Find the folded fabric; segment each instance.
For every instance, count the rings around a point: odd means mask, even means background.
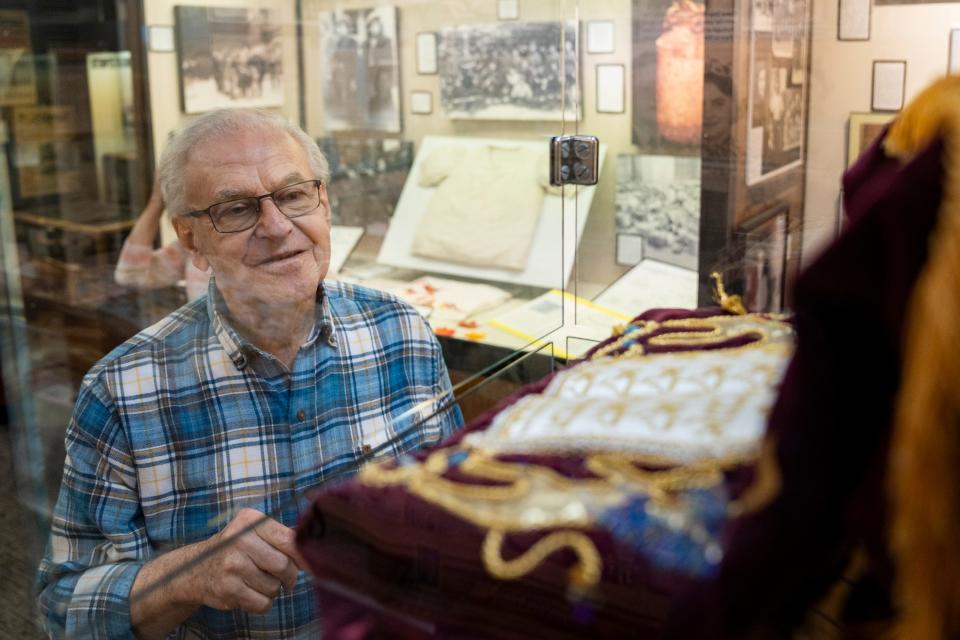
[[[541,214],[545,188],[549,188],[546,154],[504,143],[503,145],[489,145],[473,148],[451,146],[437,149],[426,158],[420,169],[419,184],[427,187],[438,186],[418,226],[411,250],[413,254],[447,262],[520,271],[526,268],[527,260]]]

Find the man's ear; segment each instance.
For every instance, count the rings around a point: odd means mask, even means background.
[[[181,245],[188,253],[191,261],[196,268],[202,271],[206,271],[210,268],[210,264],[201,253],[198,247],[198,231],[195,227],[195,219],[182,215],[172,217],[172,223]]]

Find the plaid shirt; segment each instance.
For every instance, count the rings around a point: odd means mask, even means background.
[[[107,638],[132,637],[128,597],[139,568],[161,552],[206,539],[221,530],[239,508],[249,506],[270,514],[286,526],[294,526],[303,493],[321,485],[332,472],[355,469],[362,454],[385,442],[396,440],[387,450],[394,454],[434,443],[463,424],[459,408],[449,402],[450,383],[437,341],[424,320],[409,306],[386,293],[330,281],[320,287],[316,327],[297,355],[292,371],[239,336],[218,311],[222,299],[211,280],[209,295],[185,306],[116,348],[85,376],[66,436],[66,463],[47,550],[39,570],[39,604],[48,633],[57,636]],[[301,573],[296,588],[277,599],[267,615],[201,608],[177,630],[177,637],[262,638],[316,635],[318,614],[310,577]],[[398,439],[399,433],[420,422],[420,426]]]

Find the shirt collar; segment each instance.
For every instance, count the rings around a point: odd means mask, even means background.
[[[212,325],[213,331],[227,355],[240,371],[247,366],[252,355],[262,353],[256,346],[237,332],[228,321],[226,304],[216,286],[215,278],[211,277],[208,284],[207,309]],[[311,332],[302,346],[307,348],[320,340],[332,348],[337,348],[336,332],[328,296],[324,295],[323,282],[317,288],[317,317]]]

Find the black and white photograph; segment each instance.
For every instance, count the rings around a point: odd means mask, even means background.
[[[781,207],[759,216],[739,231],[743,248],[743,302],[748,311],[759,313],[782,312],[787,260],[787,233],[788,211],[787,207]]]
[[[190,114],[228,107],[269,107],[282,105],[284,101],[283,76],[283,52],[281,30],[270,9],[175,6],[176,29],[183,111]]]
[[[643,258],[656,260],[691,269],[697,269],[700,219],[700,158],[623,154],[617,158],[617,186],[615,199],[616,233],[643,236]]]
[[[805,71],[807,66],[808,10],[807,0],[754,0],[751,4],[750,69],[749,76],[752,80],[748,98],[748,119],[746,181],[748,185],[753,185],[802,163],[806,97]]]
[[[577,93],[576,56],[577,30],[575,22],[522,22],[448,27],[441,32],[439,46],[440,72],[440,104],[445,114],[450,118],[497,120],[546,120],[579,119],[576,97]]]
[[[324,11],[320,13],[323,95],[326,127],[331,131],[362,130],[397,132],[401,131],[400,78],[397,32],[397,11],[395,7],[383,6],[370,9]]]

